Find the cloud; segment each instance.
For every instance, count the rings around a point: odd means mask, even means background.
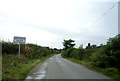
[[[114,3],[102,2],[97,3],[95,2],[89,2],[78,0],[62,0],[58,1],[54,0],[34,0],[36,1],[31,0],[27,0],[23,1],[24,0],[19,1],[13,0],[9,1],[5,0],[0,3],[0,38],[3,39],[8,39],[13,40],[13,36],[23,36],[27,37],[27,41],[29,44],[29,42],[41,45],[46,46],[61,48],[62,48],[62,41],[65,39],[70,39],[70,38],[75,40],[77,45],[75,46],[77,47],[81,44],[85,45],[89,42],[94,43],[98,45],[101,43],[105,42],[107,38],[116,35],[117,27],[117,7],[111,10],[112,11],[103,18],[96,24],[93,23],[104,14],[110,7],[114,5]]]

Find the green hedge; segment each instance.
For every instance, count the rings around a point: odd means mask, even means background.
[[[39,57],[39,58],[44,57],[53,53],[56,53],[56,50],[52,49],[48,47],[45,47],[39,46],[35,44],[21,44],[20,47],[21,45],[20,52],[21,54],[25,54],[23,55],[27,57],[27,58],[31,58],[31,59]],[[18,44],[15,44],[11,42],[4,42],[3,40],[2,45],[2,55],[10,54],[14,55],[18,54],[18,50],[19,46]]]

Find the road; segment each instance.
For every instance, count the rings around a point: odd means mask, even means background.
[[[59,55],[56,55],[51,57],[45,61],[41,64],[40,64],[37,66],[31,71],[26,79],[111,79],[106,76],[96,72],[87,68],[83,66],[72,62],[61,57],[60,53]]]

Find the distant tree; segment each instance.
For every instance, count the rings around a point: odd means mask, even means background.
[[[91,48],[91,44],[89,42],[87,47],[86,45],[86,49],[87,49]]]
[[[98,46],[96,47],[98,48],[103,47],[105,45],[101,44]]]
[[[96,48],[98,46],[94,44],[95,45],[90,46],[93,48]]]
[[[101,48],[103,45],[104,44],[100,44]]]
[[[83,49],[83,45],[82,43],[79,47],[79,49]]]
[[[64,40],[63,44],[65,51],[67,49],[75,46],[75,42],[74,44],[75,41],[70,39],[68,40]]]
[[[59,50],[56,48],[54,48],[54,50]]]
[[[89,48],[90,47],[90,43],[88,43]]]

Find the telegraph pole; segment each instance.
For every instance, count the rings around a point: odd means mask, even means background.
[[[118,34],[120,34],[120,0],[118,3]]]

